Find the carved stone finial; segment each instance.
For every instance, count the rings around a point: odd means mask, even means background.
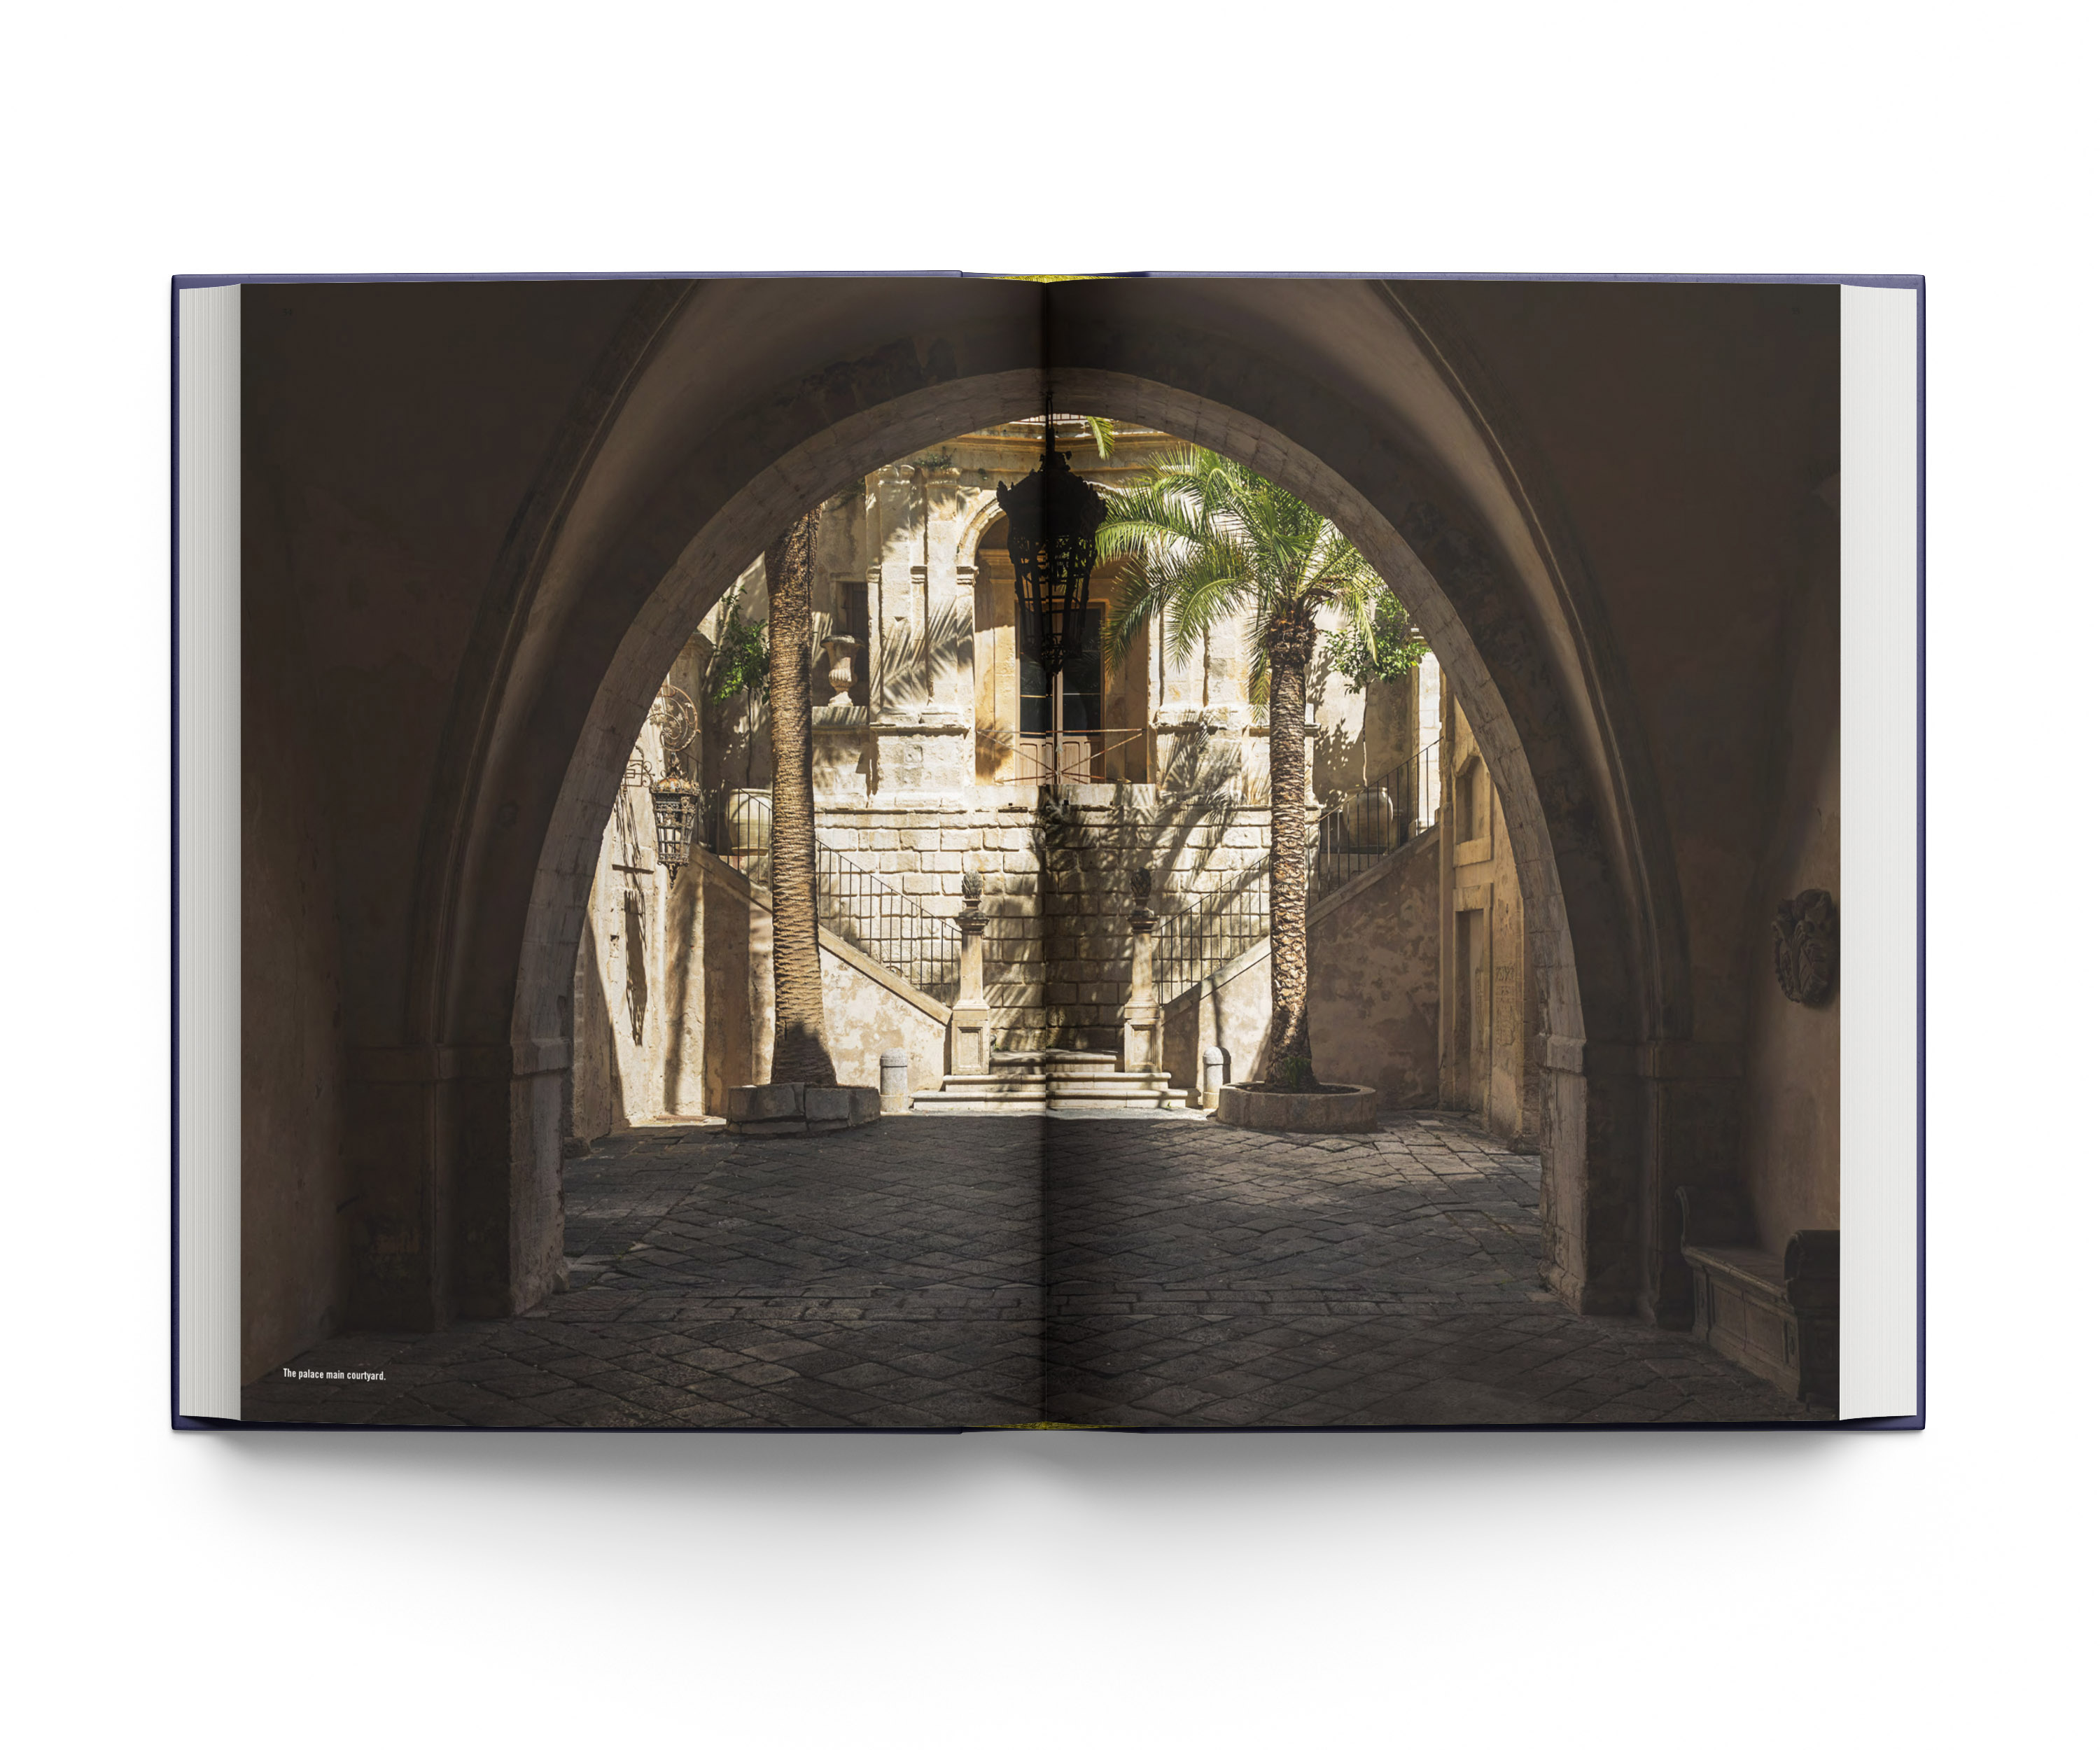
[[[974,871],[965,871],[960,879],[964,905],[956,919],[957,926],[965,937],[981,936],[987,928],[988,918],[980,905],[984,887],[982,875]]]
[[[1132,897],[1141,906],[1149,899],[1152,891],[1153,876],[1149,867],[1140,866],[1132,871],[1127,879]]]
[[[1838,953],[1837,921],[1834,901],[1828,891],[1811,888],[1780,904],[1772,927],[1775,971],[1782,992],[1790,1000],[1811,1007],[1824,1002],[1834,987]]]

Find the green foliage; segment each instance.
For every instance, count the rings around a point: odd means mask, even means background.
[[[1363,693],[1373,682],[1399,681],[1414,670],[1429,649],[1405,608],[1388,591],[1380,590],[1373,602],[1363,605],[1367,611],[1350,614],[1341,627],[1326,635],[1321,648],[1334,672],[1345,677],[1352,692]]]
[[[1265,635],[1271,625],[1338,603],[1350,624],[1370,624],[1388,591],[1370,565],[1331,522],[1265,477],[1214,452],[1191,447],[1168,453],[1145,480],[1106,491],[1110,511],[1097,537],[1101,557],[1132,559],[1110,610],[1105,629],[1109,655],[1119,663],[1141,624],[1157,620],[1173,657],[1184,662],[1195,657],[1211,628],[1251,609],[1255,621],[1251,692],[1257,701],[1267,693]]]
[[[1288,1090],[1301,1091],[1308,1091],[1318,1086],[1312,1079],[1312,1063],[1309,1056],[1291,1055],[1282,1058],[1277,1064],[1274,1077],[1275,1083]]]
[[[1105,461],[1112,457],[1115,444],[1115,436],[1113,421],[1087,415],[1085,421],[1101,459]]]
[[[911,458],[910,464],[913,468],[930,470],[944,469],[953,465],[955,456],[952,450],[942,448],[921,453]]]
[[[770,696],[770,641],[767,620],[747,621],[739,613],[743,586],[739,582],[724,604],[720,621],[721,633],[709,668],[705,687],[712,702],[725,703],[743,694],[752,694],[762,705]]]

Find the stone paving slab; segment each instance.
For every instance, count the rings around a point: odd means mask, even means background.
[[[1117,1428],[1810,1421],[1814,1414],[1688,1339],[1636,1322],[1576,1315],[1537,1286],[1538,1166],[1454,1118],[1407,1114],[1357,1137],[1271,1135],[1206,1124],[948,1114],[902,1117],[821,1137],[735,1139],[717,1127],[650,1126],[615,1139],[564,1170],[572,1289],[527,1315],[415,1335],[350,1334],[317,1345],[290,1369],[342,1378],[269,1377],[243,1394],[246,1419],[333,1424],[571,1427],[956,1427],[1056,1422]]]

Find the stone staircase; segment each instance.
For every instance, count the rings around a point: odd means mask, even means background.
[[[1038,1052],[993,1052],[989,1073],[947,1075],[940,1091],[914,1095],[914,1113],[971,1114],[1061,1112],[1189,1111],[1188,1092],[1172,1087],[1168,1073],[1160,1070],[1121,1071],[1112,1053],[1052,1050]]]

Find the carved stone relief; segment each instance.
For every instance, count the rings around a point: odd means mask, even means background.
[[[1814,1007],[1826,1000],[1834,986],[1838,953],[1837,923],[1834,901],[1827,890],[1809,889],[1780,904],[1772,927],[1775,970],[1782,991],[1792,1001]]]

